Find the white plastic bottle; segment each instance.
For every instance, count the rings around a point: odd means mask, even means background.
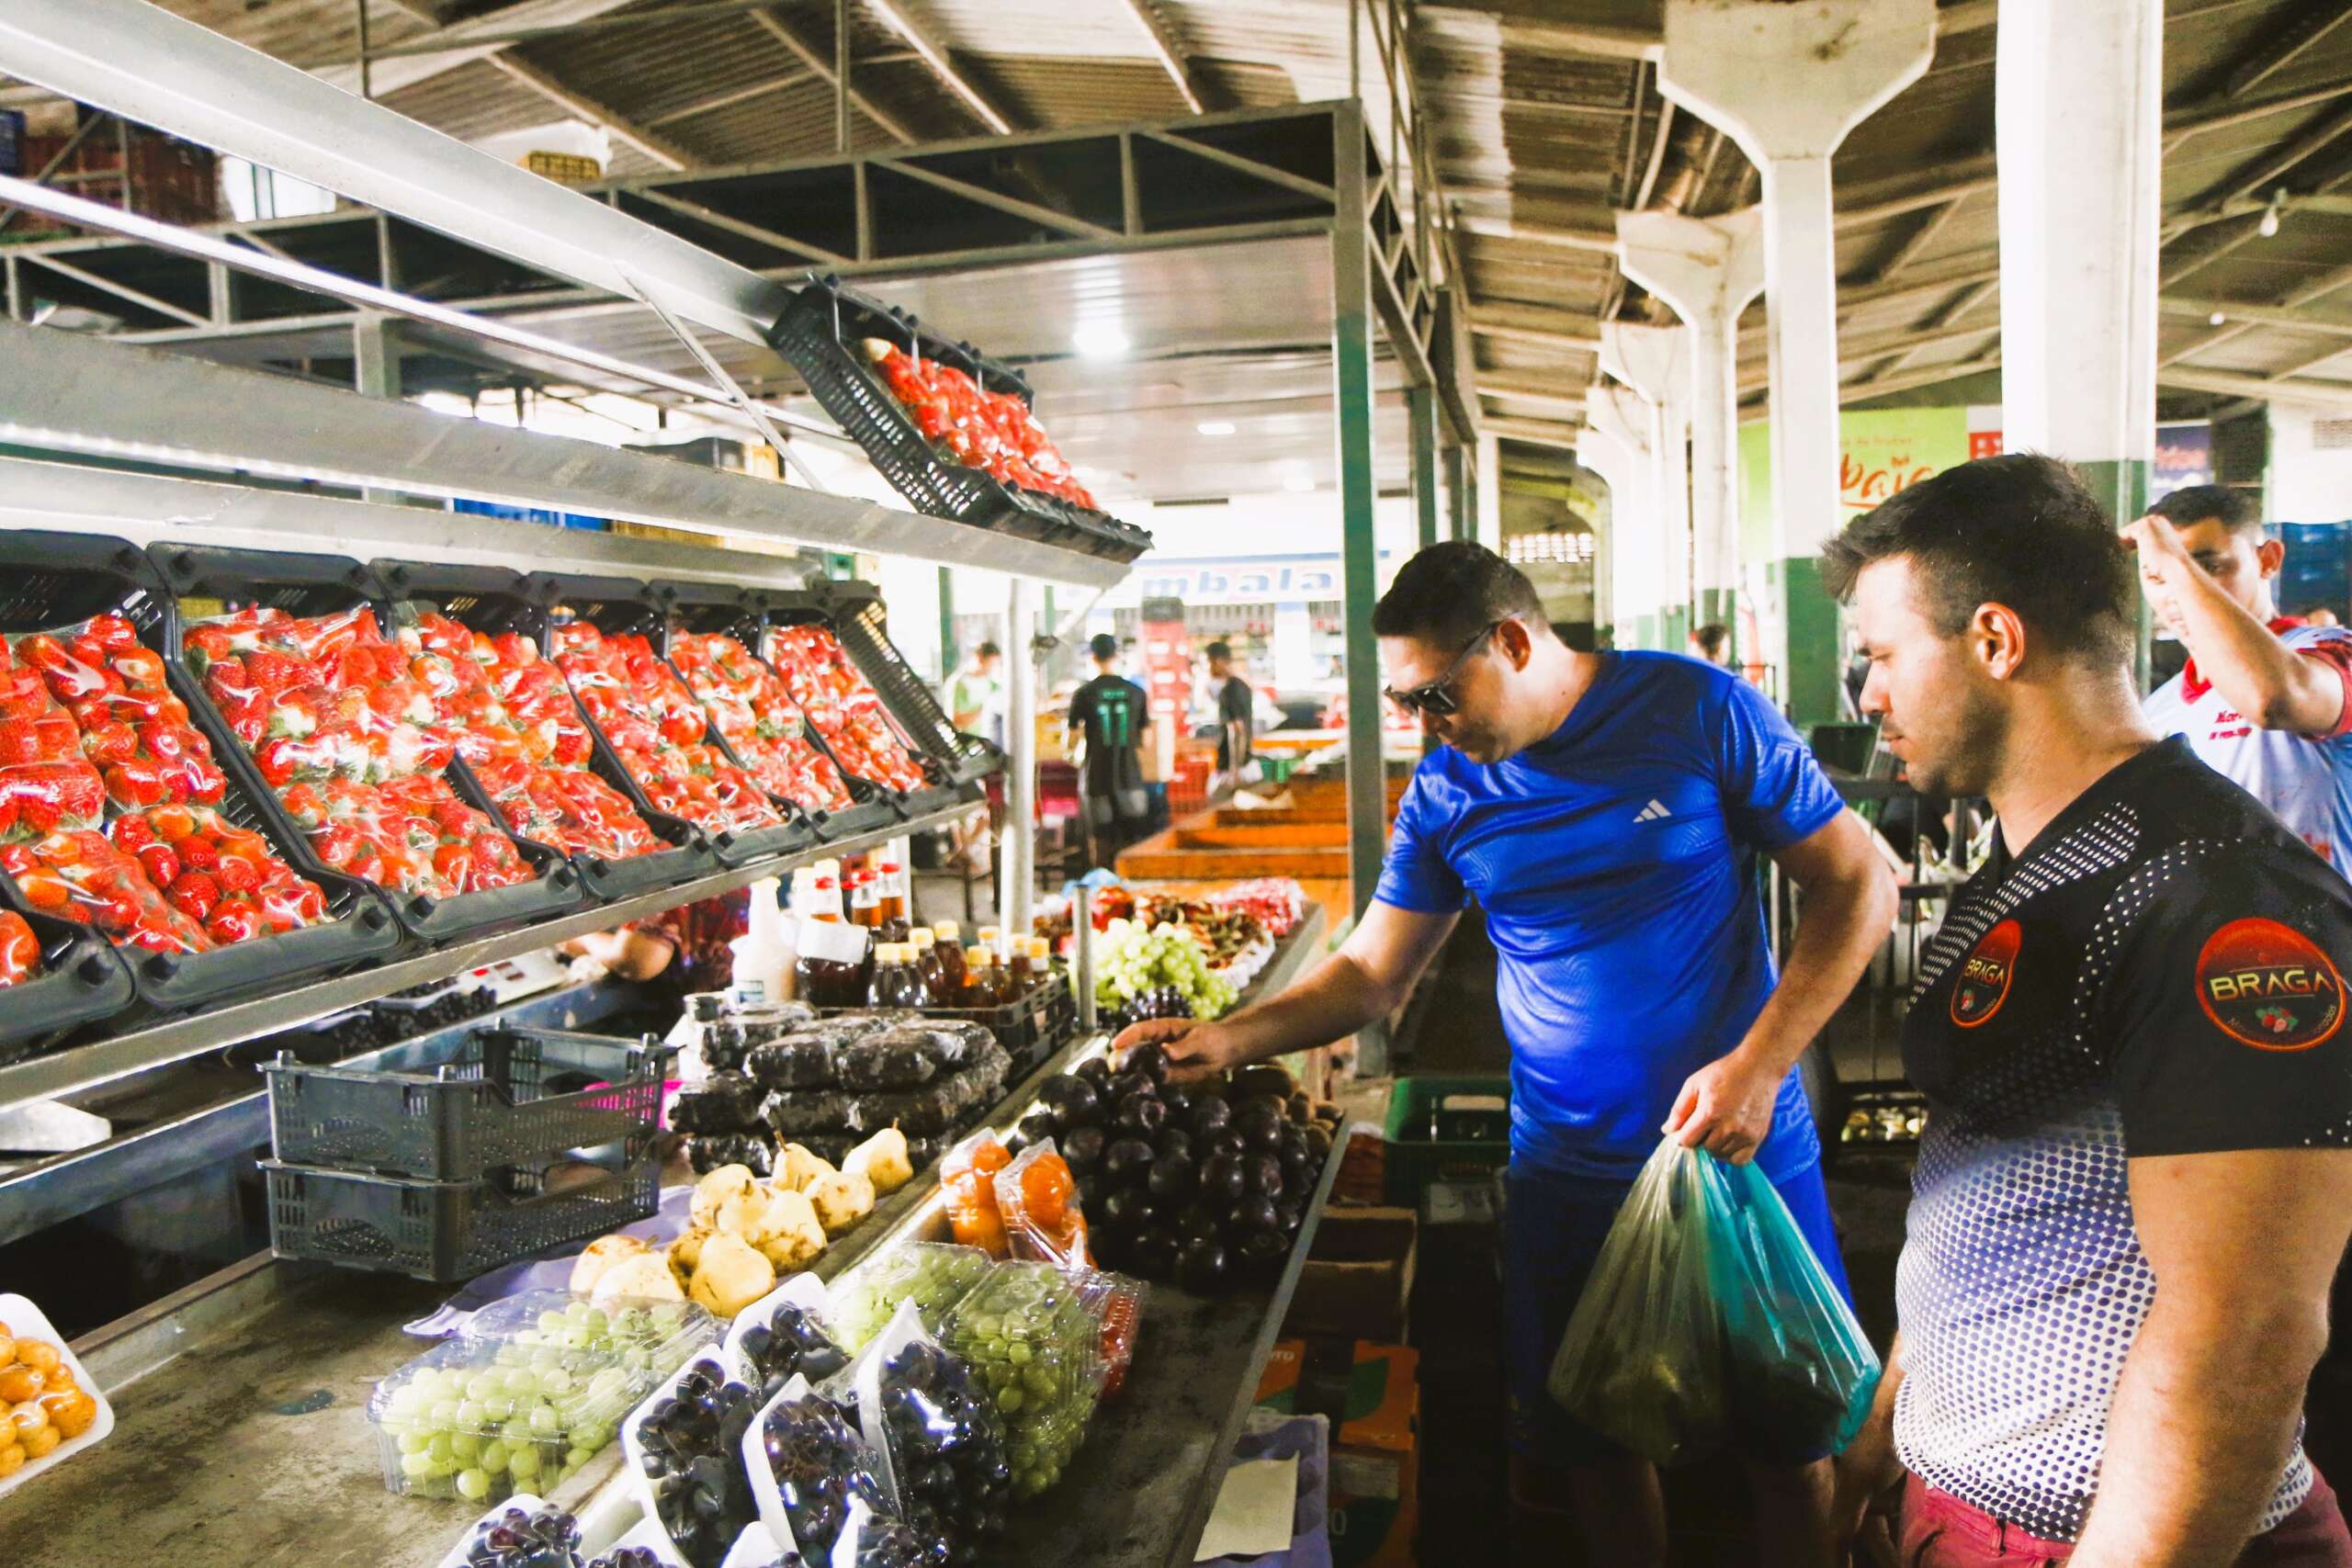
[[[744,1004],[756,1005],[791,998],[797,954],[779,901],[779,881],[770,876],[752,883],[749,888],[749,929],[747,934],[731,942],[734,991]]]

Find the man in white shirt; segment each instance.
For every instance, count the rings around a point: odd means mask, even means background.
[[[2253,499],[2225,486],[2199,486],[2173,492],[2123,533],[2136,552],[2143,588],[2158,623],[2179,637],[2192,657],[2185,670],[2146,699],[2145,713],[2162,733],[2182,735],[2201,761],[2246,790],[2340,872],[2352,876],[2352,630],[2314,626],[2278,613],[2272,585],[2283,561],[2284,545],[2266,537]]]

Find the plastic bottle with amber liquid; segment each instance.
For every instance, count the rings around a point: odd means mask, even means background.
[[[1011,983],[1011,994],[1008,999],[1016,999],[1027,994],[1036,982],[1032,944],[1034,939],[1016,936],[1009,939],[1006,944],[1006,967]]]
[[[934,949],[941,974],[937,993],[944,998],[959,998],[964,991],[967,973],[965,951],[962,944],[960,924],[953,920],[942,920],[933,924]]]
[[[922,1008],[932,1004],[932,995],[916,963],[911,943],[884,943],[877,946],[876,965],[865,1000],[868,1006],[881,1008]]]
[[[878,931],[883,924],[880,889],[876,876],[871,871],[850,874],[846,880],[850,922],[871,931]]]
[[[820,1008],[845,1008],[864,1005],[869,977],[871,938],[868,931],[843,921],[836,915],[806,919],[799,929],[795,975],[799,998]]]
[[[883,941],[903,943],[910,941],[911,930],[908,876],[904,868],[897,863],[884,861],[875,871]]]

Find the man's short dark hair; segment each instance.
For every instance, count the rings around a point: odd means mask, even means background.
[[[1119,643],[1116,637],[1107,632],[1094,635],[1090,640],[1089,646],[1091,656],[1098,660],[1109,660],[1116,658],[1119,651]]]
[[[1485,626],[1514,617],[1525,621],[1531,629],[1548,626],[1540,598],[1529,579],[1499,556],[1477,543],[1447,540],[1423,548],[1404,564],[1373,611],[1373,628],[1376,637],[1415,637],[1448,648],[1471,639]]]
[[[977,650],[977,657],[981,660],[1001,657],[1001,649],[990,639],[980,644]]]
[[[1728,629],[1720,623],[1711,623],[1699,627],[1691,633],[1691,640],[1711,659],[1718,655],[1729,638]]]
[[[1208,644],[1204,649],[1204,656],[1207,660],[1216,661],[1230,661],[1232,656],[1229,645],[1221,639]]]
[[[2183,488],[2165,496],[2148,510],[2182,529],[2209,520],[2219,522],[2234,534],[2261,528],[2260,510],[2253,495],[2225,485],[2201,485]]]
[[[2034,637],[2059,651],[2098,662],[2127,662],[2135,646],[2138,591],[2132,563],[2112,520],[2071,466],[2037,454],[2013,454],[1963,463],[1912,486],[1851,522],[1821,551],[1821,579],[1833,598],[1849,601],[1861,570],[1875,561],[1901,557],[1913,561],[1919,609],[1941,636],[1960,636],[1982,604],[1998,603],[2016,612]]]

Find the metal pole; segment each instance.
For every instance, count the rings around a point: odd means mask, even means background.
[[[1365,220],[1366,149],[1359,103],[1351,102],[1335,114],[1335,220],[1332,234],[1335,381],[1341,524],[1346,679],[1350,717],[1346,764],[1351,908],[1359,919],[1368,906],[1378,879],[1385,847],[1385,810],[1382,699],[1372,620],[1376,581],[1375,483],[1373,458],[1374,373],[1369,240]],[[1371,1026],[1359,1034],[1359,1069],[1367,1076],[1384,1076],[1389,1064],[1385,1022]]]
[[[1360,113],[1362,95],[1362,44],[1361,34],[1362,23],[1361,7],[1371,0],[1348,0],[1349,20],[1349,67],[1350,96],[1358,102]]]
[[[357,62],[361,98],[372,101],[372,87],[370,24],[368,0],[355,0],[356,12],[357,43]]]
[[[1036,670],[1033,649],[1035,587],[1028,579],[1012,578],[1008,598],[1006,651],[1008,675],[1006,816],[1000,895],[1000,927],[1007,939],[1031,931],[1035,866],[1036,747]]]
[[[848,0],[836,0],[834,10],[836,33],[835,70],[836,130],[837,152],[845,154],[851,151],[852,133],[850,96],[851,85],[851,39]]]
[[[1436,442],[1437,410],[1433,387],[1415,386],[1408,389],[1408,414],[1411,452],[1412,483],[1417,511],[1419,548],[1427,549],[1438,541],[1439,506]]]
[[[1448,504],[1448,537],[1456,541],[1471,537],[1473,525],[1466,449],[1460,443],[1444,448],[1442,457]]]
[[[938,571],[938,588],[942,681],[952,681],[960,663],[960,650],[956,644],[955,622],[956,616],[953,574],[948,568],[941,567]]]
[[[1081,1033],[1092,1032],[1098,1024],[1094,979],[1093,931],[1091,908],[1091,889],[1081,882],[1074,886],[1071,906],[1073,942],[1071,963],[1072,981],[1079,1029]]]

